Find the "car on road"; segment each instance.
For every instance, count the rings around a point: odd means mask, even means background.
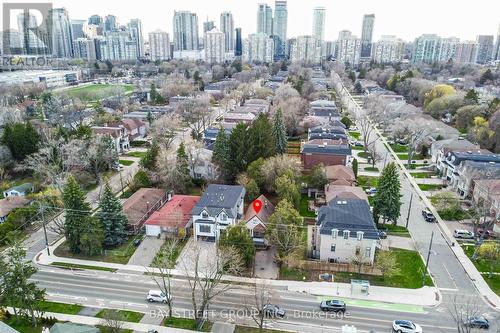
[[[477,233],[478,237],[483,237],[481,238],[488,239],[495,238],[495,234],[494,234],[493,230],[485,230],[481,228],[477,230]],[[484,237],[483,235],[484,233]]]
[[[463,322],[465,326],[474,328],[489,329],[489,321],[485,318],[481,316],[469,316],[471,317],[466,317]]]
[[[146,300],[149,302],[154,302],[167,303],[167,298],[166,294],[161,291],[157,290],[149,290]]]
[[[462,229],[455,229],[453,235],[455,238],[460,239],[474,239],[474,233],[470,231]]]
[[[426,222],[435,222],[436,220],[435,216],[429,211],[427,210],[422,210],[422,215],[424,218]]]
[[[382,230],[379,230],[378,233],[380,239],[386,239],[387,237],[387,232]]]
[[[341,312],[346,312],[346,303],[340,300],[336,300],[332,299],[334,300],[330,300],[322,301],[320,304],[320,308],[322,311]]]
[[[392,326],[393,326],[393,330],[398,333],[421,333],[423,332],[421,326],[412,322],[408,320],[394,320]]]
[[[266,317],[275,318],[284,318],[286,314],[286,311],[281,306],[274,304],[265,304],[262,310],[264,314]]]

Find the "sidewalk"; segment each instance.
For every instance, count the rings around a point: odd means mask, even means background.
[[[441,300],[438,289],[434,287],[425,287],[418,289],[408,289],[371,286],[369,295],[351,295],[351,285],[347,283],[315,282],[310,282],[248,278],[233,276],[224,276],[222,280],[246,284],[264,283],[270,286],[279,287],[286,290],[318,296],[338,296],[346,298],[387,303],[402,304],[430,307],[438,305]],[[58,257],[53,254],[53,250],[65,239],[63,238],[51,247],[51,256],[47,255],[46,251],[42,251],[35,257],[34,262],[41,265],[49,265],[53,262],[60,262],[91,266],[104,267],[114,269],[121,271],[138,272],[142,273],[147,272],[159,273],[159,269],[135,265],[127,265],[86,260]],[[173,269],[170,274],[177,277],[185,277],[186,273],[183,270]]]
[[[44,317],[48,318],[52,317],[56,319],[61,322],[70,322],[78,324],[82,324],[94,326],[102,324],[102,319],[100,318],[77,315],[72,315],[50,312],[45,312]],[[122,322],[123,326],[122,328],[136,331],[141,332],[147,332],[150,330],[155,330],[161,333],[188,333],[197,332],[190,330],[173,328],[155,325],[127,322]],[[13,308],[7,308],[9,312],[13,312]]]

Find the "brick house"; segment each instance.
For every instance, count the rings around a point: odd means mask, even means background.
[[[311,140],[304,143],[301,150],[301,156],[304,168],[308,170],[321,163],[325,166],[336,165],[350,165],[352,153],[349,144],[344,140],[339,140],[323,139],[325,140],[315,139],[316,140]]]

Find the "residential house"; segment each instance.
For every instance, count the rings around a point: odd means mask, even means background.
[[[342,199],[359,199],[364,200],[368,202],[368,196],[361,187],[348,186],[342,185],[338,185],[327,184],[325,187],[325,199],[327,203],[333,200]]]
[[[326,176],[328,180],[331,185],[340,185],[351,186],[355,182],[356,178],[353,171],[352,167],[341,165],[332,165],[330,166],[326,166],[325,169]]]
[[[8,216],[13,210],[26,206],[30,201],[30,200],[24,197],[20,196],[12,196],[4,199],[0,199],[0,223],[4,222],[7,220]]]
[[[481,150],[479,146],[474,144],[467,140],[463,139],[448,139],[446,140],[440,140],[432,142],[430,148],[431,160],[435,165],[437,170],[441,172],[446,169],[446,165],[445,161],[448,153],[454,151],[460,152],[467,151],[476,151]]]
[[[280,70],[279,72],[269,78],[269,80],[270,82],[285,83],[286,79],[287,80],[289,73],[290,72],[286,71]]]
[[[82,324],[78,324],[69,322],[65,322],[63,323],[56,323],[50,328],[49,333],[99,333],[100,331],[99,329],[93,326]]]
[[[347,136],[345,126],[337,126],[330,124],[326,124],[313,127],[308,130],[308,140],[321,139],[332,139],[334,140],[343,139],[347,140]]]
[[[3,333],[20,333],[20,332],[1,321],[0,322],[0,332]]]
[[[144,223],[152,213],[156,211],[167,202],[170,194],[167,194],[164,190],[155,188],[141,188],[128,198],[123,205],[123,213],[127,216],[128,222],[128,228],[130,232],[137,233],[142,228]]]
[[[490,211],[491,215],[497,219],[500,219],[500,178],[496,179],[488,179],[474,180],[474,188],[472,197],[475,203],[481,203],[484,207]]]
[[[216,241],[220,235],[228,226],[233,225],[242,218],[243,214],[244,204],[245,188],[238,185],[228,185],[210,184],[198,202],[192,210],[194,235],[196,240]]]
[[[453,174],[449,184],[455,190],[463,197],[467,198],[471,197],[474,189],[474,181],[484,179],[495,179],[500,178],[500,155],[497,163],[492,161],[487,162],[467,160],[463,161],[459,166],[456,173]]]
[[[269,218],[274,212],[275,207],[264,195],[260,195],[256,200],[260,200],[262,202],[262,206],[259,212],[257,213],[254,208],[253,203],[249,205],[245,213],[243,220],[253,239],[256,246],[261,247],[266,247],[267,245],[265,235],[266,228]]]
[[[224,122],[229,123],[239,123],[250,124],[254,121],[256,117],[255,114],[248,112],[239,113],[235,112],[229,112],[225,114],[224,118]]]
[[[345,263],[361,260],[369,264],[373,264],[374,260],[375,252],[379,239],[379,235],[373,220],[368,201],[360,199],[337,199],[329,202],[328,205],[320,207],[312,236],[313,256],[323,261]]]
[[[211,150],[213,149],[213,146],[216,140],[217,135],[221,126],[223,129],[228,137],[231,133],[233,129],[238,124],[234,123],[227,123],[223,122],[218,126],[213,126],[209,127],[204,131],[203,136],[203,140],[207,148]]]
[[[301,150],[301,154],[303,165],[305,169],[310,169],[321,163],[325,166],[334,165],[350,165],[352,153],[350,147],[346,140],[316,139],[304,143]]]
[[[33,184],[28,182],[29,183],[24,183],[20,185],[12,187],[5,191],[3,193],[4,198],[10,197],[13,196],[25,196],[30,193],[34,192],[34,188]]]
[[[256,116],[256,118],[259,114],[263,113],[267,113],[269,110],[269,105],[261,104],[251,104],[245,103],[245,105],[243,106],[236,106],[234,110],[229,113],[241,113],[245,114],[246,113],[250,113]]]
[[[125,135],[128,135],[130,142],[138,138],[144,138],[146,134],[146,124],[141,119],[135,118],[124,118],[118,123],[110,124],[109,127],[121,127],[125,128]]]
[[[116,151],[120,154],[126,151],[131,148],[130,147],[129,137],[126,133],[126,129],[122,126],[118,127],[98,126],[93,126],[91,129],[95,135],[101,136],[105,136],[107,135],[111,137],[116,148]]]
[[[185,235],[189,236],[192,225],[192,218],[191,211],[201,198],[199,196],[179,195],[173,195],[167,203],[157,211],[153,212],[144,223],[147,236],[158,236],[164,233],[169,237],[176,237],[183,233]]]
[[[212,161],[213,151],[205,148],[192,147],[189,152],[189,158],[190,174],[192,178],[197,179],[213,180],[218,178],[219,174],[218,168]]]

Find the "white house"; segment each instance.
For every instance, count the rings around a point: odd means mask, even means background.
[[[210,184],[199,201],[195,206],[192,211],[194,235],[196,240],[214,241],[218,239],[220,235],[228,226],[236,224],[243,216],[244,201],[245,191],[244,187],[237,185],[228,185]]]
[[[5,198],[13,196],[24,196],[34,191],[34,188],[32,183],[25,183],[20,185],[11,188],[3,192],[3,195]]]
[[[130,149],[129,137],[126,133],[126,129],[122,126],[118,127],[105,127],[93,126],[92,129],[93,133],[97,135],[109,135],[112,139],[116,148],[117,152],[120,154]]]
[[[369,205],[366,200],[358,199],[334,199],[325,206],[320,207],[312,237],[313,247],[313,256],[323,261],[345,263],[361,260],[369,264],[373,264],[375,255],[375,251],[379,240],[379,235],[371,214]]]

